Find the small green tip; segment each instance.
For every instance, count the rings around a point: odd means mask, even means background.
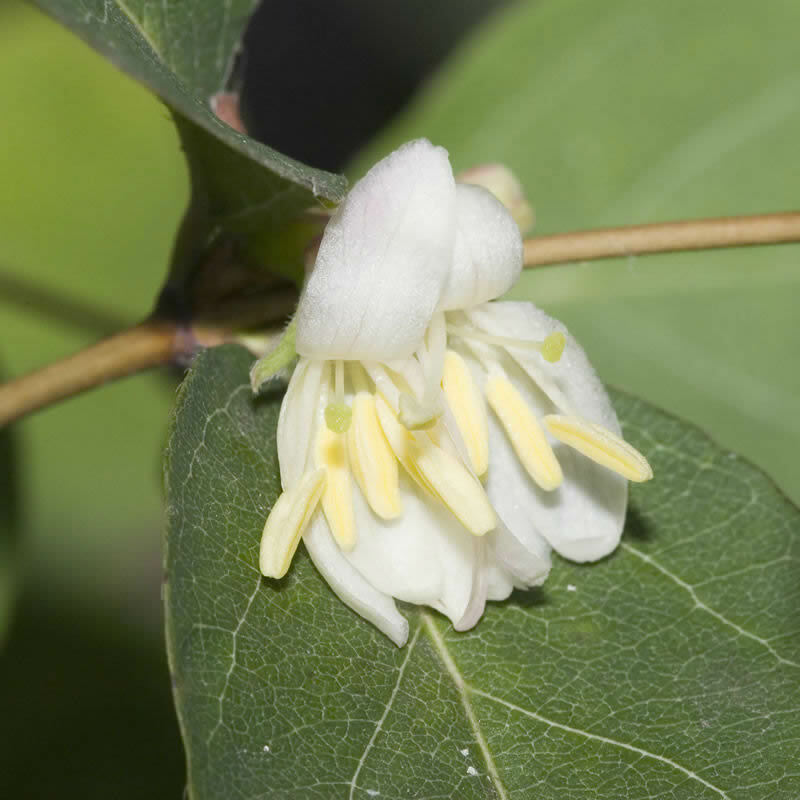
[[[333,402],[326,407],[324,412],[326,424],[330,431],[339,434],[345,433],[349,429],[352,418],[352,411],[350,407],[342,402]]]
[[[544,359],[551,363],[555,363],[559,361],[565,348],[566,342],[566,336],[561,332],[554,332],[546,337],[541,347],[541,353]]]

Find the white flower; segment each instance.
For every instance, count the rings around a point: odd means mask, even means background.
[[[260,564],[263,574],[278,579],[286,573],[301,536],[314,563],[339,597],[401,646],[408,638],[408,624],[393,600],[428,605],[447,615],[459,631],[473,627],[482,615],[486,601],[505,599],[514,588],[542,584],[550,569],[550,548],[578,562],[598,559],[614,550],[620,538],[626,507],[627,481],[652,477],[647,461],[623,440],[609,399],[582,350],[562,325],[528,303],[490,302],[512,287],[523,265],[520,230],[505,207],[486,188],[455,183],[446,151],[420,139],[407,144],[374,166],[355,186],[329,222],[296,314],[296,350],[300,357],[283,401],[278,427],[278,450],[283,491],[268,517],[262,539]]]

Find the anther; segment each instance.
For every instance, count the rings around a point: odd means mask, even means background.
[[[544,490],[551,491],[559,487],[563,479],[563,473],[543,430],[536,417],[520,394],[504,374],[491,375],[487,383],[487,399],[501,423],[519,459],[533,480]]]
[[[352,550],[356,542],[356,535],[350,478],[345,437],[325,427],[320,427],[315,446],[315,465],[325,470],[327,479],[324,491],[321,498],[322,508],[334,538],[342,549],[346,551]]]
[[[347,437],[350,465],[363,494],[373,511],[384,520],[398,517],[402,511],[399,494],[399,482],[397,461],[387,441],[378,418],[374,396],[366,392],[358,392],[353,401],[353,420]]]
[[[304,474],[297,486],[290,490],[282,493],[274,505],[266,521],[261,538],[259,566],[262,573],[267,577],[280,578],[286,574],[303,533],[320,499],[326,485],[326,473],[322,468]]]
[[[480,477],[488,470],[489,451],[487,415],[484,402],[472,378],[469,368],[463,358],[453,351],[448,351],[445,356],[442,383],[444,393],[464,442],[473,472]]]
[[[597,463],[608,468],[634,482],[643,482],[653,478],[653,471],[645,457],[628,443],[605,428],[575,416],[549,415],[543,418],[547,429],[553,436]]]

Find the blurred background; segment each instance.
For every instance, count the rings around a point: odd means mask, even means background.
[[[795,0],[674,3],[574,0],[519,2],[388,0],[330,0],[326,3],[264,2],[248,32],[241,70],[244,113],[253,134],[280,150],[317,166],[357,175],[397,143],[422,134],[449,148],[456,169],[499,159],[516,169],[537,209],[537,232],[701,216],[786,210],[798,206],[797,143],[800,139],[800,71],[795,42],[800,10]],[[178,798],[183,787],[183,761],[162,646],[160,593],[161,451],[178,375],[166,371],[132,378],[47,410],[16,425],[0,446],[1,560],[21,563],[14,581],[0,563],[0,792],[8,797]],[[158,101],[36,10],[13,0],[0,1],[0,371],[12,377],[62,357],[148,312],[164,275],[170,244],[187,198],[187,174],[169,117]],[[800,441],[797,305],[800,294],[800,248],[792,246],[558,267],[527,274],[514,292],[565,319],[589,352],[603,378],[701,426],[722,443],[760,464],[798,502],[800,495],[796,457]]]

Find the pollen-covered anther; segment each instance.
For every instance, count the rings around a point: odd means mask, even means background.
[[[378,516],[384,519],[397,518],[402,512],[399,490],[399,481],[397,461],[386,439],[377,414],[375,396],[366,392],[358,392],[353,400],[352,409],[352,423],[347,434],[348,454],[352,471],[369,505]]]
[[[304,474],[297,486],[280,495],[266,521],[261,539],[259,564],[261,572],[267,577],[280,578],[286,574],[302,535],[318,503],[326,485],[326,474],[324,469],[316,469]]]
[[[605,428],[575,416],[555,415],[544,416],[544,423],[547,429],[553,436],[597,463],[610,469],[633,482],[645,482],[653,477],[652,469],[645,457],[628,443]]]
[[[489,460],[489,448],[487,415],[484,402],[473,380],[467,364],[462,357],[453,351],[448,351],[445,356],[442,383],[444,394],[462,437],[474,472],[479,477],[487,472]]]
[[[556,490],[564,480],[561,468],[540,424],[534,414],[521,395],[504,374],[494,374],[489,377],[486,388],[488,402],[497,415],[518,457],[528,473],[541,489],[548,491]]]
[[[417,434],[411,456],[417,469],[432,487],[439,499],[458,520],[474,535],[481,536],[497,527],[497,518],[486,493],[482,485],[461,463],[458,459],[439,447],[425,434]]]
[[[352,490],[345,435],[331,431],[328,427],[321,426],[315,443],[314,461],[316,467],[325,470],[327,480],[321,499],[322,508],[333,536],[340,547],[346,551],[352,550],[356,543],[356,533],[352,497]]]
[[[376,407],[382,428],[393,452],[410,477],[434,499],[441,503],[472,533],[477,536],[483,535],[496,527],[497,521],[494,511],[482,485],[459,461],[437,445],[430,435],[424,432],[411,433],[400,423],[391,408],[382,397],[377,396]]]

